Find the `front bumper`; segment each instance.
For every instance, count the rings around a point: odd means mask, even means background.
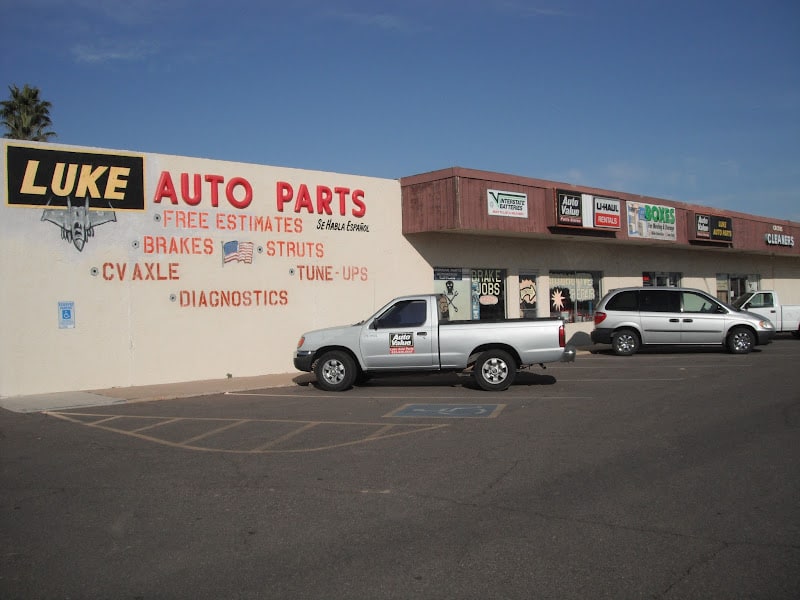
[[[314,353],[310,351],[304,351],[298,350],[293,358],[294,367],[298,370],[306,372],[311,372],[314,359]]]
[[[776,330],[765,330],[763,331],[758,331],[757,336],[758,340],[757,345],[765,345],[770,344],[776,334]]]

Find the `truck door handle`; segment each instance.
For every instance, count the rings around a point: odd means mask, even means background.
[[[416,335],[421,336],[427,336],[427,332],[425,331],[420,331],[416,333],[418,334]]]
[[[671,318],[670,320],[669,318],[669,322],[673,322],[675,323],[679,322],[679,319],[675,318]]]
[[[689,323],[693,322],[693,319],[690,318],[686,318],[682,320],[684,321],[682,322]]]
[[[770,312],[772,313],[776,313],[776,309],[771,309]]]

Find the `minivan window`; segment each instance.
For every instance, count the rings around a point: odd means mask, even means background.
[[[711,313],[715,311],[718,306],[708,298],[702,295],[692,292],[681,292],[682,300],[683,312],[702,313]]]
[[[640,291],[640,310],[644,312],[680,312],[680,307],[679,295],[677,291],[663,290],[644,289]]]
[[[634,290],[630,290],[620,292],[613,296],[606,304],[605,309],[615,311],[638,311],[638,293]]]

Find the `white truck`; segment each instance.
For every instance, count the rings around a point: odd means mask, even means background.
[[[519,319],[501,319],[489,321],[451,321],[447,296],[443,294],[424,294],[395,298],[366,320],[353,325],[316,330],[303,334],[298,343],[293,362],[297,370],[315,373],[318,387],[327,391],[343,391],[380,373],[461,371],[471,368],[476,384],[486,391],[503,391],[512,384],[519,369],[535,364],[574,361],[576,350],[565,343],[565,329],[563,320],[555,318]]]
[[[734,300],[733,304],[735,308],[748,311],[768,318],[773,324],[777,332],[790,332],[796,337],[800,337],[800,305],[792,305],[782,304],[776,291],[772,290],[760,290],[743,294]]]

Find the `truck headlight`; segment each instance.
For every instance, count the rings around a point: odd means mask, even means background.
[[[771,321],[769,320],[764,320],[759,322],[760,326],[765,329],[773,329],[774,327]]]

